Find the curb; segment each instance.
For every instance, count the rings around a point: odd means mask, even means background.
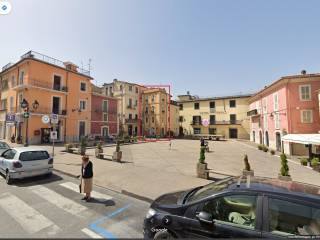
[[[134,193],[128,192],[130,191],[123,190],[121,189],[117,190],[103,186],[95,184],[92,185],[94,185],[101,188],[106,189],[110,191],[112,191],[116,193],[125,195],[131,197],[132,197],[139,200],[144,201],[148,203],[152,203],[154,200],[150,198],[138,195]],[[56,169],[53,169],[53,171],[55,171],[59,173],[61,173],[70,177],[77,179],[80,174],[78,176],[64,171]]]

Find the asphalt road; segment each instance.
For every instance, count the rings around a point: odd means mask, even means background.
[[[88,203],[82,200],[82,196],[78,191],[79,180],[59,173],[54,173],[50,179],[43,177],[37,177],[14,182],[13,185],[7,185],[2,176],[0,176],[0,232],[1,238],[59,238],[63,237],[76,238],[142,238],[142,226],[143,220],[150,204],[131,197],[98,187],[94,187],[93,195],[94,200]]]

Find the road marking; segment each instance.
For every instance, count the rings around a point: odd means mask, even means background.
[[[32,192],[36,194],[40,197],[53,204],[59,208],[71,214],[81,216],[80,213],[86,210],[87,210],[87,208],[55,192],[45,187],[41,186],[37,186],[37,187],[32,188]]]
[[[59,185],[62,186],[68,189],[79,193],[79,185],[76,184],[72,182],[66,182]],[[94,191],[92,191],[92,197],[98,200],[100,199],[101,200],[111,200],[112,198],[111,196]]]
[[[54,235],[61,229],[53,223],[53,222],[42,215],[36,210],[31,207],[26,203],[17,197],[9,193],[5,194],[1,195],[0,202],[0,206],[13,218],[19,223],[24,230],[30,234],[33,234],[42,230],[46,228],[50,227],[50,231],[49,234]]]
[[[96,239],[102,239],[103,237],[99,235],[87,228],[82,229],[81,231],[90,237]]]

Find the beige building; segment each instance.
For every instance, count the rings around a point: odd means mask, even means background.
[[[163,137],[167,135],[169,130],[169,110],[168,112],[170,100],[169,94],[166,93],[165,89],[155,88],[153,89],[145,89],[142,94],[143,110],[142,114],[143,118],[142,126],[143,130],[143,135],[148,136],[161,136]]]
[[[114,79],[112,83],[105,84],[103,85],[105,96],[116,97],[118,100],[118,107],[119,129],[119,133],[123,132],[124,135],[135,136],[140,135],[141,129],[140,131],[141,122],[140,124],[141,118],[140,113],[142,108],[141,99],[141,92],[143,87],[137,84],[121,81]]]
[[[180,105],[180,119],[179,117],[180,125],[180,134],[187,135],[207,134],[214,135],[222,135],[227,138],[236,138],[249,139],[250,126],[249,125],[249,118],[246,116],[249,109],[249,105],[248,100],[251,95],[243,95],[208,98],[199,98],[188,94],[178,96],[178,102]]]
[[[177,102],[175,101],[171,101],[170,108],[170,126],[171,136],[175,136],[173,137],[179,136],[179,106]]]

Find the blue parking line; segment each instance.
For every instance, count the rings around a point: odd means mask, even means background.
[[[110,232],[103,228],[99,226],[98,225],[109,219],[110,219],[127,209],[132,204],[129,204],[125,206],[121,208],[120,208],[113,212],[97,220],[96,220],[89,225],[89,229],[90,229],[100,235],[106,238],[116,239],[116,237]]]

